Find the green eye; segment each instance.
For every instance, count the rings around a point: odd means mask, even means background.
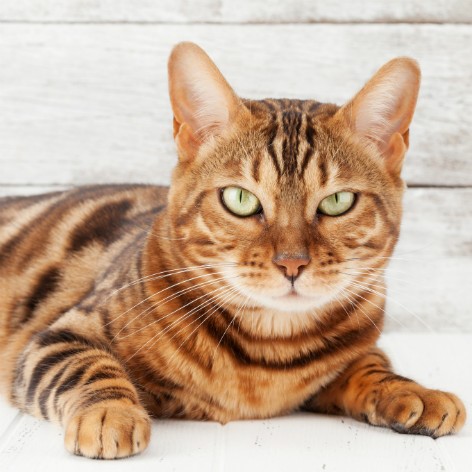
[[[344,213],[351,208],[354,202],[355,197],[354,193],[345,191],[340,191],[342,192],[337,192],[323,199],[319,205],[318,210],[322,213],[326,215],[333,216],[338,216]]]
[[[222,190],[222,200],[226,208],[235,215],[244,217],[253,215],[257,213],[261,210],[261,205],[259,199],[252,193],[242,188],[236,187],[228,187]]]

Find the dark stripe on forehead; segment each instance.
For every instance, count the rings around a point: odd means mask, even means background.
[[[316,113],[317,112],[319,108],[322,104],[321,102],[312,102],[309,106],[307,112],[310,114]]]
[[[309,100],[277,99],[266,99],[250,103],[251,107],[251,113],[269,118],[269,122],[266,126],[265,131],[267,138],[267,150],[277,173],[279,177],[283,175],[295,175],[300,178],[304,173],[315,153],[315,143],[316,133],[313,123],[315,118],[323,115],[330,116],[334,114],[338,108],[334,105],[326,104]],[[319,164],[321,185],[325,185],[328,179],[327,164],[323,162]],[[259,162],[254,162],[253,167],[253,174],[256,180],[259,180]],[[282,142],[280,147],[275,142],[278,136]],[[249,105],[249,101],[245,101],[247,107]],[[306,149],[300,153],[300,148]],[[304,128],[304,119],[306,123]]]
[[[303,177],[306,169],[314,154],[315,149],[314,148],[315,129],[312,126],[308,117],[306,117],[306,122],[305,137],[307,144],[307,148],[304,155],[300,168],[300,177]]]
[[[260,103],[264,104],[269,110],[272,114],[276,114],[276,113],[279,109],[279,107],[276,107],[277,101],[273,101],[265,99],[266,100],[261,100]]]
[[[269,100],[261,100],[260,103],[264,105],[271,117],[271,121],[269,125],[266,129],[268,144],[267,148],[270,157],[276,170],[278,176],[281,176],[283,171],[281,165],[279,161],[275,147],[275,141],[279,132],[280,125],[278,115],[278,111],[280,111],[280,105],[279,101],[275,100]]]
[[[260,167],[261,159],[259,155],[255,156],[253,156],[252,167],[252,176],[255,181],[258,182],[260,181]]]
[[[302,113],[295,110],[290,110],[282,112],[282,125],[284,136],[282,150],[282,155],[284,166],[284,173],[291,175],[295,173],[297,169],[300,138],[299,134],[303,119]]]
[[[282,170],[278,160],[277,155],[275,148],[275,140],[277,136],[279,126],[276,120],[277,120],[274,115],[274,120],[270,127],[268,131],[268,153],[271,158],[279,178],[282,174]]]
[[[320,182],[321,186],[325,186],[328,179],[328,170],[327,165],[324,159],[324,156],[320,155],[319,158],[318,163],[318,167],[320,179]]]

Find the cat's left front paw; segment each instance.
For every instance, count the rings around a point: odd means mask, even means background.
[[[404,389],[394,391],[383,395],[376,408],[377,417],[387,426],[400,433],[405,433],[426,435],[435,438],[459,431],[464,424],[466,417],[466,411],[462,402],[456,395],[436,390],[431,390],[423,388],[410,388],[406,385]]]

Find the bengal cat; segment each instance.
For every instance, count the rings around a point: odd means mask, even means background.
[[[309,100],[246,100],[238,97],[203,50],[190,42],[176,45],[169,59],[170,96],[174,115],[174,135],[179,157],[170,189],[151,186],[127,185],[94,186],[37,196],[0,199],[0,316],[1,384],[10,401],[25,412],[62,424],[68,451],[93,458],[119,458],[145,450],[150,440],[150,416],[212,420],[224,423],[237,419],[273,417],[300,409],[344,415],[401,432],[439,437],[460,430],[467,416],[462,402],[453,394],[429,389],[394,373],[387,356],[375,346],[383,324],[385,293],[384,272],[399,235],[404,185],[400,175],[420,82],[420,71],[414,59],[397,58],[384,65],[351,101],[341,107]]]

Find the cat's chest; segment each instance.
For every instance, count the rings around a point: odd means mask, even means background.
[[[226,365],[216,369],[204,382],[196,382],[194,395],[192,400],[201,405],[210,419],[216,420],[224,423],[232,420],[254,418],[263,418],[281,414],[291,411],[300,406],[303,402],[335,377],[337,370],[326,371],[312,368],[282,369],[274,369],[252,366],[230,366]]]
[[[250,358],[236,355],[235,351],[220,349],[217,356],[211,349],[211,361],[205,362],[205,356],[201,351],[195,350],[188,352],[181,350],[177,354],[171,355],[158,365],[155,361],[157,356],[142,357],[140,363],[132,366],[131,371],[140,373],[139,379],[147,378],[145,383],[140,383],[151,395],[149,408],[158,416],[181,416],[191,419],[208,419],[225,423],[233,420],[255,418],[265,418],[287,413],[299,407],[322,387],[332,381],[346,363],[346,356],[341,356],[328,362],[315,356],[288,355],[284,358],[281,354],[277,357],[264,356],[259,352],[253,351]]]
[[[321,374],[304,370],[280,371],[274,371],[248,366],[237,368],[226,366],[222,371],[216,370],[209,376],[193,373],[193,378],[186,377],[183,389],[179,387],[162,392],[161,388],[155,389],[153,385],[148,385],[146,390],[153,393],[146,397],[145,401],[147,408],[159,417],[184,417],[188,419],[205,419],[226,423],[233,420],[270,417],[290,412],[301,406],[306,400],[324,385],[334,378],[337,371],[328,372]]]

